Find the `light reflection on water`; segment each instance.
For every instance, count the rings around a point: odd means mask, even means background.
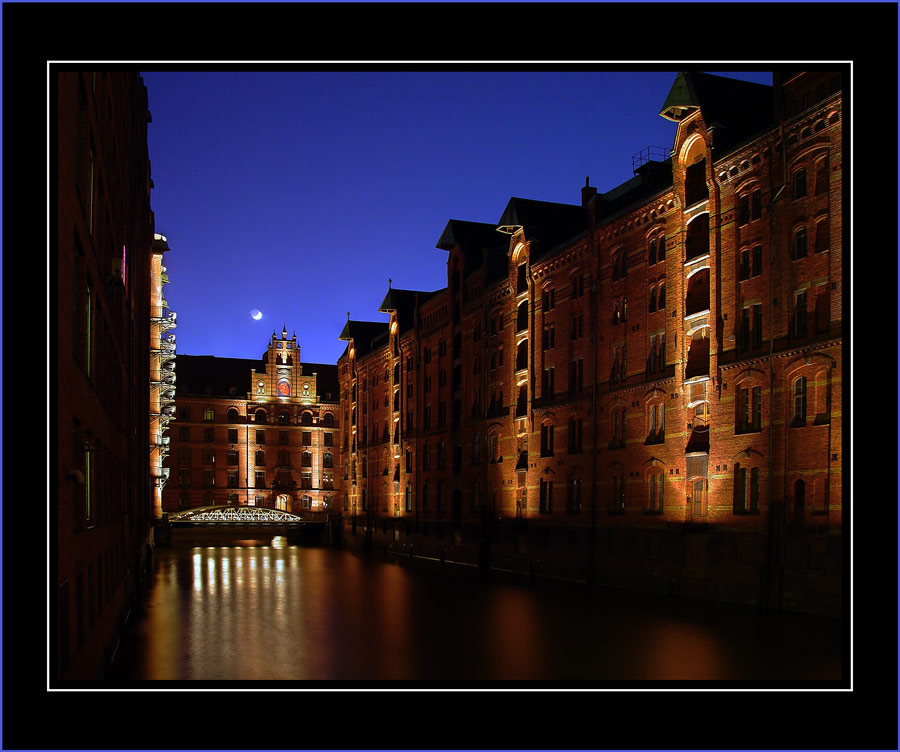
[[[752,609],[541,584],[536,589],[496,580],[480,582],[474,570],[367,560],[346,551],[288,545],[286,541],[243,541],[231,546],[158,549],[155,573],[144,606],[130,624],[120,647],[119,679],[281,679],[548,680],[571,681],[714,679],[725,680],[816,680],[840,678],[840,624],[801,615],[764,615]]]

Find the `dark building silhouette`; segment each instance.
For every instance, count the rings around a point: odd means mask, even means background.
[[[147,145],[148,103],[146,87],[137,73],[65,72],[56,76],[58,239],[56,271],[57,326],[56,499],[51,531],[56,540],[56,579],[50,599],[52,634],[52,678],[90,679],[102,676],[116,647],[119,631],[148,565],[151,544],[152,493],[150,479],[150,366],[151,268],[154,219],[150,204],[151,179]]]
[[[700,73],[679,73],[659,113],[679,126],[671,151],[647,149],[633,158],[633,178],[604,193],[585,183],[579,204],[565,205],[512,197],[496,224],[450,220],[436,246],[448,254],[446,287],[432,292],[389,289],[379,310],[386,322],[348,321],[339,337],[349,343],[338,363],[345,452],[342,504],[347,540],[402,553],[417,552],[562,577],[778,607],[830,611],[840,607],[842,411],[842,102],[840,73],[775,73],[772,87]]]

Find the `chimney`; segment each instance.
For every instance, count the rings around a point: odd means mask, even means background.
[[[596,188],[589,186],[589,177],[586,177],[586,181],[585,186],[581,188],[582,206],[587,206],[591,199],[596,193]]]

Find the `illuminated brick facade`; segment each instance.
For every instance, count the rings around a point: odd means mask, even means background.
[[[379,310],[389,316],[385,323],[348,321],[340,337],[349,343],[338,363],[342,412],[347,425],[344,494],[345,529],[398,550],[433,548],[464,561],[492,546],[493,556],[540,566],[545,573],[650,587],[666,586],[701,595],[804,607],[803,599],[838,602],[841,521],[842,217],[841,74],[776,73],[773,88],[694,73],[678,75],[660,115],[679,124],[670,155],[639,154],[632,179],[604,194],[586,184],[580,206],[512,198],[496,225],[450,220],[437,246],[448,252],[447,287],[432,293],[390,289]]]
[[[152,246],[150,282],[151,297],[150,306],[150,431],[150,474],[153,518],[158,521],[162,516],[162,491],[170,472],[162,466],[170,448],[169,424],[174,414],[175,375],[175,335],[169,331],[176,326],[176,313],[169,309],[168,303],[163,296],[163,285],[168,283],[167,269],[163,264],[164,253],[169,251],[167,240],[164,236],[155,233]]]
[[[178,355],[179,374],[175,396],[176,421],[171,432],[171,448],[165,464],[170,476],[163,493],[163,509],[168,513],[201,506],[236,504],[280,509],[305,516],[320,516],[336,508],[335,500],[340,488],[340,424],[335,365],[301,363],[298,340],[283,330],[280,336],[273,332],[265,354],[258,360]]]

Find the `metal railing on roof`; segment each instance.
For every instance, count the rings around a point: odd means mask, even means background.
[[[668,157],[668,150],[663,147],[648,146],[632,156],[632,166],[635,173],[645,164],[652,161],[657,162],[664,162]]]

